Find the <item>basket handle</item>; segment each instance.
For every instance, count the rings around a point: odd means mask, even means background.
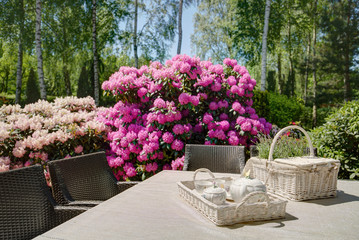
[[[302,128],[296,125],[290,125],[292,126],[288,126],[280,130],[275,136],[272,143],[270,148],[268,160],[271,161],[273,161],[273,157],[274,149],[276,143],[279,137],[286,131],[290,129],[297,129],[304,133],[305,137],[307,138],[310,150],[310,157],[315,157],[314,154],[314,150],[311,139],[310,138],[307,132]]]
[[[215,176],[214,175],[209,169],[205,168],[200,168],[196,170],[193,176],[193,181],[195,181],[196,176],[198,172],[207,172],[214,180]]]
[[[264,197],[264,201],[261,202],[267,203],[266,204],[268,207],[270,200],[268,196],[265,192],[257,191],[253,192],[252,192],[246,195],[238,205],[237,204],[236,210],[237,212],[239,208],[247,203],[248,201],[256,196],[258,197],[261,196],[259,197]]]

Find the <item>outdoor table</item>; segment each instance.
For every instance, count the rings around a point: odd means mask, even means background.
[[[337,197],[333,198],[300,202],[288,201],[285,219],[246,223],[220,227],[215,225],[179,196],[176,181],[192,180],[194,172],[188,171],[173,171],[167,170],[159,173],[145,181],[121,193],[91,209],[39,236],[35,239],[87,240],[92,239],[211,239],[358,239],[357,228],[359,224],[359,181],[339,180]],[[216,177],[228,176],[237,177],[239,175],[214,173]],[[209,177],[201,173],[195,179]]]

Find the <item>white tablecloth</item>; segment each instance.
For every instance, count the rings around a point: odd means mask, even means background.
[[[178,196],[177,181],[192,180],[193,172],[175,171],[162,171],[162,172],[74,218],[39,236],[35,239],[89,240],[114,239],[236,239],[358,239],[359,213],[359,181],[352,181],[338,180],[338,196],[334,198],[301,202],[288,201],[286,219],[250,223],[219,227],[215,225]],[[237,176],[232,174],[217,174],[216,177],[227,176]],[[197,177],[209,177],[200,173]]]

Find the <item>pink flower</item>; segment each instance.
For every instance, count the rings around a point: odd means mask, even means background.
[[[256,114],[252,114],[251,113],[250,118],[255,120],[259,119],[258,115]]]
[[[220,128],[218,128],[223,130],[226,131],[229,129],[230,125],[228,121],[225,120],[220,122],[219,123]]]
[[[203,123],[208,124],[213,121],[213,118],[211,114],[207,113],[205,113],[203,119]]]
[[[171,133],[167,132],[165,132],[162,137],[163,141],[166,143],[172,143],[174,139],[173,135]]]
[[[171,165],[170,164],[166,164],[163,166],[163,170],[172,170]]]
[[[220,120],[227,120],[228,119],[228,115],[226,113],[222,113],[221,115],[220,113]]]
[[[147,130],[140,130],[138,134],[138,138],[141,142],[142,141],[146,140],[149,134]]]
[[[221,83],[220,83],[216,81],[211,87],[211,90],[215,92],[219,92],[221,89]]]
[[[218,109],[218,106],[216,102],[211,102],[209,105],[210,110],[212,110],[213,111]]]
[[[133,131],[131,131],[127,133],[126,136],[128,142],[132,142],[133,141],[137,138],[137,134]]]
[[[187,133],[191,131],[192,129],[192,125],[190,124],[186,124],[188,125],[183,125],[184,129],[184,132]]]
[[[244,131],[250,131],[252,128],[252,126],[250,122],[249,121],[245,121],[245,122],[241,124],[241,130]]]
[[[31,165],[32,164],[31,161],[30,162],[29,160],[25,162],[24,166],[27,167]]]
[[[208,68],[208,70],[219,75],[221,75],[223,72],[223,67],[221,65],[217,64],[218,65],[213,65]]]
[[[158,108],[166,108],[166,104],[164,100],[161,98],[157,98],[154,102],[154,106]]]
[[[185,105],[189,103],[191,99],[190,97],[192,97],[187,93],[181,93],[179,97],[178,98],[179,102],[183,105]]]
[[[165,124],[168,118],[165,114],[160,114],[157,116],[157,120],[159,124]]]
[[[225,100],[221,101],[218,102],[218,107],[221,108],[227,108],[228,106],[228,102]]]
[[[114,159],[113,162],[114,167],[122,166],[124,164],[124,160],[120,157],[118,157]]]
[[[231,93],[235,94],[239,94],[240,88],[236,85],[232,85],[230,89]]]
[[[191,69],[191,66],[187,63],[182,63],[180,68],[180,72],[182,73],[186,73],[190,71],[189,70]]]
[[[143,88],[140,88],[137,92],[138,96],[141,98],[147,94],[148,90],[147,89],[142,87]]]
[[[194,106],[197,106],[199,103],[199,96],[191,96],[190,101]]]
[[[237,84],[237,82],[234,76],[229,76],[227,80],[228,84],[231,86],[233,86]]]
[[[246,107],[245,110],[247,113],[251,115],[251,114],[255,114],[255,110],[254,109],[250,107]]]
[[[180,151],[183,149],[184,145],[182,141],[181,140],[175,139],[172,143],[171,147],[173,150]]]
[[[236,101],[236,103],[235,101],[232,105],[233,110],[237,111],[235,112],[240,112],[242,108],[241,104],[240,103]]]
[[[234,145],[234,146],[239,144],[239,140],[237,136],[230,136],[228,140],[228,141],[230,145]]]
[[[217,125],[215,122],[212,122],[208,123],[207,127],[209,130],[214,129],[218,126]]]
[[[171,164],[172,170],[182,170],[184,162],[184,156],[180,157],[182,158],[178,158],[173,161],[172,162]]]
[[[180,135],[184,133],[184,128],[181,124],[177,124],[173,127],[172,131],[173,129],[173,131],[176,135]]]
[[[223,130],[215,130],[215,137],[221,140],[225,140],[226,138],[226,136]]]
[[[12,152],[13,155],[18,158],[22,158],[26,152],[26,150],[22,148],[14,148]]]
[[[202,131],[202,125],[200,124],[196,124],[194,128],[194,132],[197,133],[203,132]]]
[[[127,176],[129,177],[133,177],[137,175],[137,173],[135,169],[131,163],[125,163],[124,170],[125,171]]]

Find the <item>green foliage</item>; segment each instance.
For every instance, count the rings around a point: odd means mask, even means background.
[[[253,108],[257,110],[256,111],[257,115],[266,118],[268,121],[268,119],[270,115],[269,101],[268,97],[269,93],[268,91],[260,91],[255,89],[254,91],[253,100]]]
[[[26,104],[33,103],[37,102],[40,98],[40,93],[38,84],[34,70],[31,67],[29,74],[27,83],[26,88]]]
[[[278,139],[275,146],[273,155],[273,159],[280,158],[286,158],[298,156],[303,156],[303,155],[307,150],[307,148],[308,144],[306,139],[304,138],[297,138],[293,137],[288,135],[284,135]],[[268,159],[269,155],[270,147],[273,141],[273,139],[267,136],[261,136],[260,138],[259,136],[259,141],[256,146],[257,146],[260,158]]]
[[[303,127],[307,128],[311,128],[310,119],[310,108],[306,108],[303,103],[299,101],[295,98],[290,98],[284,95],[277,94],[272,92],[255,90],[253,98],[253,107],[257,112],[259,116],[263,116],[269,122],[278,126],[282,128],[288,125],[293,122],[300,122]]]
[[[339,172],[339,177],[342,178],[359,179],[359,101],[353,101],[347,103],[341,108],[336,111],[327,118],[327,121],[324,125],[313,130],[313,141],[318,150],[318,155],[324,157],[337,159],[341,161],[341,168]]]

